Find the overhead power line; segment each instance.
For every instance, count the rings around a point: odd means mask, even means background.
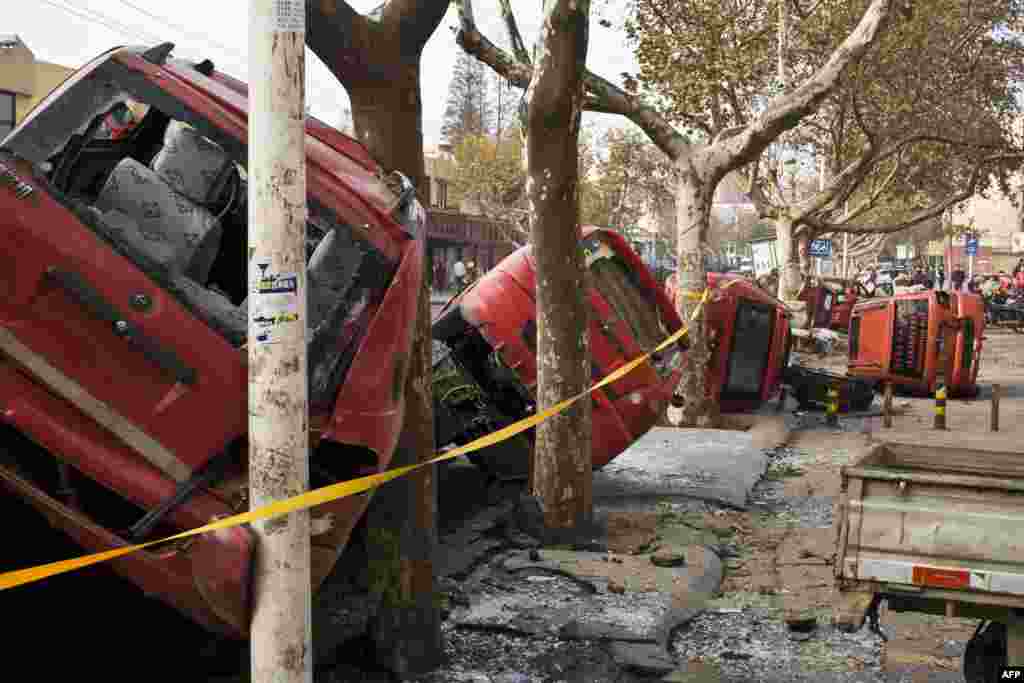
[[[179,24],[175,23],[164,17],[157,15],[129,0],[117,0],[123,5],[157,22],[194,39],[203,41],[219,48],[229,53],[233,56],[243,61],[247,61],[247,56],[235,48],[218,41],[206,34],[194,32]]]
[[[117,34],[137,41],[142,38],[144,42],[159,42],[159,38],[148,32],[119,22],[94,11],[78,6],[70,6],[62,2],[58,3],[53,0],[40,0],[45,4],[64,13],[95,24],[100,25]]]
[[[124,22],[99,11],[85,7],[71,0],[39,0],[43,3],[70,16],[98,25],[137,44],[157,44],[165,41],[174,36],[163,35]],[[245,81],[248,71],[248,56],[240,51],[205,34],[193,31],[164,17],[160,16],[129,0],[118,0],[118,2],[151,20],[169,28],[176,34],[189,39],[189,42],[197,48],[217,52],[224,52],[233,59],[216,60],[237,70],[234,75]],[[312,91],[311,73],[307,69],[306,78],[307,99]]]

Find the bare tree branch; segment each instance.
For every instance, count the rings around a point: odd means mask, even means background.
[[[979,149],[998,149],[994,146],[981,144],[934,135],[921,134],[905,136],[879,151],[874,147],[876,138],[868,133],[868,143],[863,149],[857,160],[849,165],[837,176],[831,180],[827,189],[812,196],[797,206],[799,212],[795,219],[799,221],[814,213],[838,211],[838,207],[847,201],[870,173],[892,157],[897,157],[897,162],[879,185],[873,188],[869,197],[841,221],[836,225],[841,225],[862,215],[875,206],[882,195],[894,182],[899,169],[902,168],[902,158],[907,149],[915,144],[930,143]]]
[[[727,97],[731,108],[732,108],[736,121],[741,125],[747,125],[748,122],[739,101],[734,83],[724,89]]]
[[[383,23],[391,29],[397,26],[397,35],[402,55],[409,57],[419,56],[428,40],[434,33],[447,11],[451,0],[389,0],[383,8]]]
[[[526,47],[520,32],[511,7],[510,0],[499,0],[502,14],[506,25],[513,54],[521,63],[525,64],[532,65],[532,59],[530,54]]]
[[[306,0],[307,27],[306,42],[309,47],[347,87],[347,81],[374,78],[386,78],[385,74],[379,65],[369,63],[364,57],[368,52],[371,31],[367,18],[357,12],[344,0]]]
[[[837,224],[821,221],[813,217],[805,217],[805,221],[817,230],[824,232],[842,232],[852,234],[887,234],[897,232],[912,227],[930,219],[941,216],[944,211],[970,198],[976,191],[979,183],[990,164],[1011,159],[1024,159],[1024,153],[1010,153],[988,156],[976,165],[971,177],[962,191],[951,196],[946,199],[916,213],[904,221],[886,225],[865,225],[853,226],[841,223]]]
[[[742,132],[746,128],[745,124],[723,129],[714,136],[712,143],[713,144],[725,139],[728,139]]]
[[[838,224],[845,225],[868,212],[875,207],[883,193],[890,187],[902,165],[902,155],[898,155],[891,171],[887,176],[871,193],[868,198],[850,212],[844,215],[843,219]]]
[[[869,49],[877,35],[889,19],[893,4],[898,0],[872,0],[857,26],[833,53],[828,60],[814,75],[792,91],[774,100],[765,111],[740,135],[713,146],[708,151],[708,156],[717,174],[724,174],[750,162],[764,151],[782,132],[794,128],[804,116],[814,111],[822,100],[838,85],[840,77],[847,67],[861,58]]]
[[[870,144],[875,145],[877,141],[876,135],[867,125],[864,119],[863,114],[858,102],[856,89],[852,90],[850,99],[852,115],[858,127]]]
[[[643,130],[657,147],[671,159],[675,160],[686,154],[691,147],[687,139],[654,110],[607,80],[587,70],[584,75],[584,84],[586,91],[585,105],[588,110],[625,116]],[[459,45],[466,51],[520,88],[527,89],[533,72],[533,67],[520,61],[482,35],[473,21],[472,0],[453,0],[459,12],[460,28],[456,38]]]
[[[801,20],[805,20],[811,17],[819,8],[823,4],[824,0],[817,0],[808,10],[803,10],[800,4],[799,0],[789,0],[790,5],[794,12]]]
[[[398,64],[384,64],[368,59],[368,55],[377,54],[374,48],[384,41],[394,40],[399,56],[417,59],[425,44],[442,20],[450,0],[392,0],[386,4],[380,22],[375,22],[354,10],[346,0],[306,0],[306,43],[347,89],[352,83],[392,78],[389,68]]]
[[[739,175],[746,181],[745,194],[753,204],[757,213],[760,218],[773,218],[776,216],[778,209],[765,194],[760,183],[760,158],[744,170],[738,171]]]
[[[842,203],[867,175],[876,162],[874,145],[869,141],[856,161],[847,166],[841,173],[830,181],[826,190],[813,195],[802,203],[797,204],[798,211],[797,220],[801,219],[808,214],[818,212],[830,204],[839,196]]]

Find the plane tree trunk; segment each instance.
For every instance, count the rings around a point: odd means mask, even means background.
[[[389,0],[377,19],[361,15],[343,0],[307,0],[307,43],[349,93],[356,136],[385,170],[399,170],[416,185],[421,200],[428,205],[423,149],[420,59],[423,47],[439,25],[448,7],[448,0]],[[436,591],[433,562],[437,542],[435,468],[428,468],[391,482],[377,491],[367,517],[370,539],[367,545],[373,583],[382,603],[370,630],[379,663],[402,677],[431,670],[442,662],[441,616]],[[413,464],[431,458],[435,452],[431,379],[429,273],[424,271],[418,304],[418,319],[404,384],[405,421],[391,467]]]
[[[591,381],[585,270],[580,241],[578,197],[578,141],[583,95],[582,81],[588,41],[589,0],[545,0],[542,39],[527,94],[527,187],[531,220],[531,239],[537,274],[538,411],[543,410],[585,390]],[[590,436],[591,402],[588,397],[537,426],[531,489],[541,504],[547,536],[577,533],[588,526],[593,516]]]

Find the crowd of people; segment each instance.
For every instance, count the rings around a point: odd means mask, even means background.
[[[890,294],[918,288],[975,293],[987,298],[1000,295],[1005,296],[1019,291],[1024,292],[1024,258],[1021,258],[1009,275],[1004,269],[995,274],[976,274],[971,276],[959,265],[952,270],[948,278],[942,269],[928,270],[919,265],[911,273],[902,273],[891,281],[891,291],[881,293]],[[857,280],[867,296],[875,296],[883,284],[879,280],[877,269],[871,265],[861,270]]]
[[[461,259],[457,259],[449,272],[443,259],[437,259],[434,263],[432,273],[432,288],[439,292],[451,291],[460,292],[474,282],[479,276],[476,264],[472,261],[463,262]]]

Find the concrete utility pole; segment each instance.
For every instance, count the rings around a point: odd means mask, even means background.
[[[249,407],[249,490],[252,509],[308,490],[308,410],[305,239],[306,207],[305,118],[305,0],[250,0],[249,53],[250,57],[248,153],[249,195],[249,301],[248,305]],[[311,626],[310,526],[308,510],[254,523],[259,542],[253,583],[254,603],[251,630],[252,683],[312,683]]]

